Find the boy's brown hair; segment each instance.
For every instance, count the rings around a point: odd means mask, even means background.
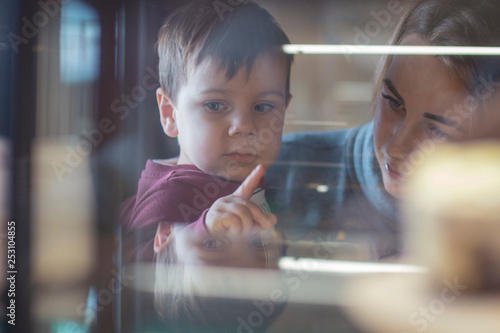
[[[210,57],[218,61],[220,70],[226,70],[226,76],[229,81],[243,65],[249,73],[256,58],[261,54],[271,52],[283,57],[287,66],[286,95],[289,95],[290,71],[293,55],[284,55],[281,46],[291,42],[270,13],[252,1],[232,1],[227,4],[221,1],[205,0],[197,0],[179,8],[169,16],[159,31],[157,45],[159,60],[159,71],[160,83],[170,98],[175,102],[181,85],[185,83],[189,72],[203,61],[206,57]]]

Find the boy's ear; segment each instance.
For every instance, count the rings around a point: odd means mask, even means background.
[[[174,106],[170,98],[164,89],[160,87],[156,92],[157,102],[160,114],[161,124],[164,131],[168,136],[173,137],[177,137],[178,133],[178,130],[176,125],[175,116]]]
[[[154,250],[156,254],[158,254],[162,252],[167,244],[169,239],[171,235],[171,231],[172,225],[166,222],[160,222],[157,229],[154,242]]]

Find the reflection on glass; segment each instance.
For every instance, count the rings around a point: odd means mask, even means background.
[[[286,244],[277,230],[266,230],[231,236],[215,236],[210,234],[203,228],[197,228],[195,224],[169,226],[165,224],[159,224],[158,233],[168,232],[168,237],[163,239],[166,243],[156,247],[157,253],[156,264],[131,266],[136,277],[134,286],[137,290],[154,295],[154,310],[158,315],[160,320],[156,322],[158,327],[174,332],[184,332],[191,329],[197,332],[216,332],[223,331],[262,332],[278,318],[286,304],[291,284],[278,269],[278,262],[286,248]]]
[[[279,245],[281,238],[276,230],[264,230],[247,235],[241,235],[230,236],[222,235],[218,236],[209,234],[204,228],[196,228],[196,224],[188,225],[174,225],[171,232],[166,245],[160,248],[157,253],[158,261],[173,264],[200,265],[205,265],[254,268],[276,268],[278,259],[281,251]],[[166,226],[160,224],[158,233],[161,233]]]
[[[60,62],[61,80],[64,82],[80,82],[93,80],[98,77],[99,69],[99,57],[100,27],[96,11],[86,3],[81,1],[70,1],[62,7],[61,14],[60,53]]]
[[[404,211],[406,223],[404,261],[418,264],[427,269],[416,274],[369,275],[353,279],[348,287],[348,298],[360,306],[349,310],[357,325],[369,332],[379,333],[396,331],[400,332],[459,333],[471,332],[478,326],[482,331],[495,332],[500,331],[500,297],[500,246],[498,240],[500,236],[500,144],[491,140],[440,146],[415,174],[408,186],[408,196]]]

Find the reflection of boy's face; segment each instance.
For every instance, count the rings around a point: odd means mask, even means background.
[[[194,223],[186,226],[182,225],[174,226],[170,237],[174,237],[175,241],[175,249],[179,262],[190,265],[198,265],[225,266],[239,268],[277,268],[277,263],[281,255],[281,238],[276,230],[265,230],[249,235],[242,235],[232,238],[221,236],[215,236],[211,235],[202,228],[196,228]]]
[[[170,101],[173,109],[172,124],[176,127],[168,135],[177,136],[181,147],[178,164],[193,164],[206,173],[217,174],[230,180],[243,181],[258,164],[262,164],[267,168],[276,160],[280,148],[285,109],[289,99],[286,93],[287,70],[284,58],[269,54],[264,54],[257,57],[249,73],[245,66],[241,67],[231,80],[227,80],[225,69],[219,70],[218,62],[208,57],[192,70],[188,71],[187,82],[181,86],[175,103]]]

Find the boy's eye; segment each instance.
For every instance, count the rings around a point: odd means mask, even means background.
[[[250,245],[255,248],[260,249],[264,249],[266,246],[267,245],[264,239],[259,235],[256,236],[251,239],[250,240]]]
[[[215,249],[219,249],[225,246],[226,245],[226,241],[218,239],[207,239],[202,242],[203,247],[204,247],[207,249],[213,250]]]
[[[205,104],[205,106],[206,108],[212,111],[217,111],[225,109],[225,105],[219,102],[209,102]]]
[[[274,107],[275,106],[268,104],[262,103],[254,106],[254,110],[260,112],[265,112],[273,109]]]

